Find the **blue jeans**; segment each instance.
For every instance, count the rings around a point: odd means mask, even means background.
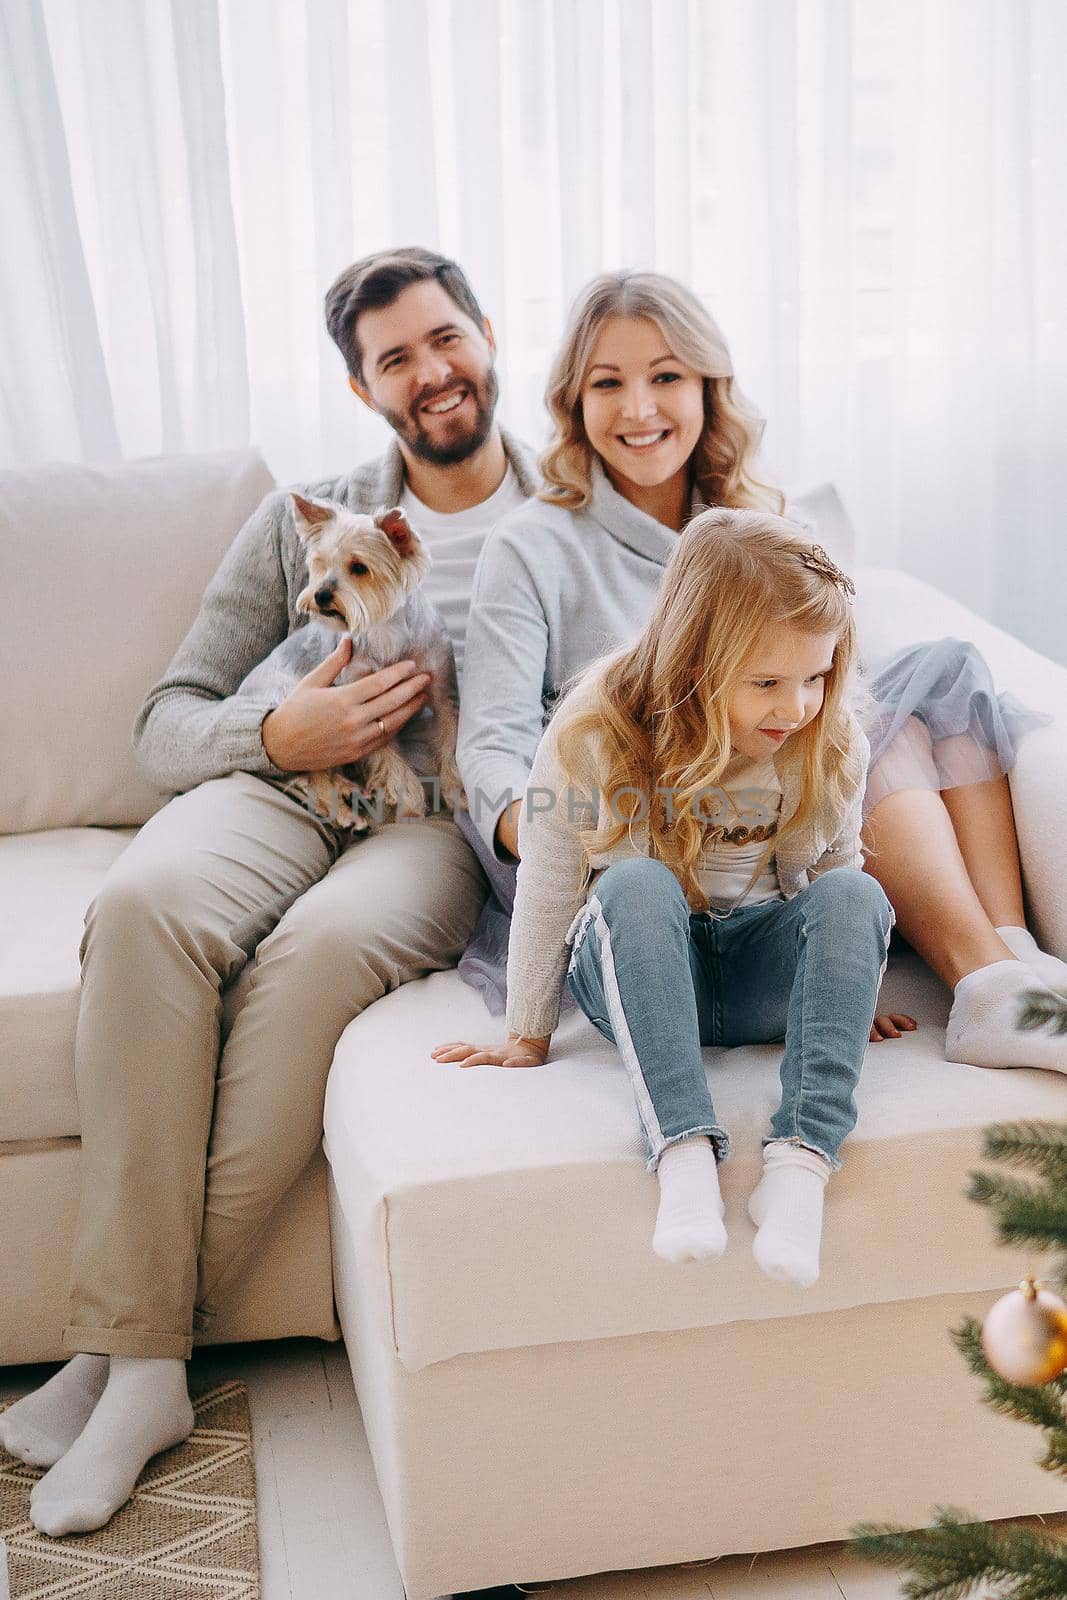
[[[839,1168],[838,1149],[857,1121],[854,1095],[874,1015],[894,915],[879,884],[860,870],[841,867],[822,874],[794,899],[742,907],[724,917],[691,914],[679,881],[662,862],[639,857],[611,865],[594,885],[574,940],[568,983],[580,1007],[601,1033],[618,1046],[629,1075],[646,1140],[649,1168],[654,1171],[664,1148],[696,1133],[709,1136],[721,1161],[729,1152],[730,1138],[716,1119],[701,1055],[701,1045],[730,1046],[786,1039],[781,1071],[782,1098],[765,1141],[787,1139],[817,1151]]]

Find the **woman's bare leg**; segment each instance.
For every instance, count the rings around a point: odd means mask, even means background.
[[[944,1051],[949,1061],[984,1067],[1038,1067],[1067,1074],[1067,1040],[1019,1028],[1021,1009],[1029,992],[1051,983],[1067,989],[1067,967],[1041,952],[1025,929],[1017,839],[1007,780],[974,763],[974,749],[962,751],[967,761],[944,760],[960,753],[938,748],[937,760],[927,726],[910,716],[869,772],[869,811],[864,832],[868,871],[880,882],[896,912],[899,930],[953,992]],[[941,791],[938,784],[940,770],[976,771],[975,781]]]
[[[1003,775],[995,780],[949,789],[943,795],[968,872],[990,921],[1017,959],[1030,968],[1042,983],[1067,994],[1067,963],[1041,949],[1026,926],[1017,836],[1008,780]]]
[[[1017,853],[1009,848],[996,822],[997,798],[991,807],[987,795],[954,791],[963,832],[962,847],[943,796],[936,790],[910,789],[887,794],[869,813],[863,837],[871,853],[866,866],[881,884],[895,910],[902,934],[954,992],[944,1047],[949,1061],[988,1067],[1036,1067],[1067,1074],[1067,1040],[1018,1029],[1023,995],[1047,982],[1019,958],[992,923],[991,915],[1022,915]],[[963,851],[967,848],[984,892],[980,898],[967,866]],[[979,791],[996,789],[994,782],[965,787]],[[1008,935],[1018,931],[1012,926],[1001,924]]]
[[[995,924],[973,882],[944,795],[936,790],[910,789],[887,794],[872,810],[865,825],[866,869],[881,884],[896,913],[898,929],[950,989],[966,975],[990,964],[1016,958],[995,929],[1011,919]],[[981,808],[963,803],[966,846],[971,852],[987,848],[982,842],[988,829]],[[983,888],[994,910],[1009,909],[1010,873],[991,872],[997,898]],[[989,783],[946,793],[964,794],[997,787]],[[1015,855],[1015,881],[1018,885],[1018,861]],[[1021,916],[1021,887],[1017,906]],[[1014,820],[1010,836],[1014,843]],[[984,882],[985,872],[976,873]]]
[[[969,879],[992,927],[1025,927],[1022,881],[1014,816],[1007,777],[1003,775],[997,779],[943,790],[941,798],[949,816]]]

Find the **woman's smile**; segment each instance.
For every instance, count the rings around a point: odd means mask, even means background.
[[[670,427],[638,433],[634,432],[629,434],[621,433],[616,436],[627,449],[641,453],[647,453],[665,441],[673,430]]]
[[[705,424],[703,379],[672,351],[658,325],[645,317],[612,316],[601,326],[582,386],[582,417],[586,436],[619,493],[653,516],[664,516],[664,490],[681,510],[688,506],[690,461]]]

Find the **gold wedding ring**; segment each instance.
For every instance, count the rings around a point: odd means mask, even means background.
[[[384,737],[385,731],[384,721],[380,717],[376,719],[377,721],[377,725],[380,735]]]

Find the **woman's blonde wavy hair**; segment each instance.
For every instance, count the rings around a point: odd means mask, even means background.
[[[650,854],[668,865],[681,883],[693,912],[709,909],[696,874],[705,830],[698,811],[701,794],[719,783],[731,755],[729,697],[765,628],[779,624],[813,634],[834,633],[836,644],[819,714],[789,739],[788,751],[800,765],[800,805],[767,846],[751,881],[784,843],[802,833],[817,809],[828,802],[843,817],[862,775],[855,719],[848,700],[855,653],[854,623],[842,580],[805,564],[813,549],[787,520],[767,513],[714,508],[694,518],[671,555],[650,621],[634,646],[593,664],[581,678],[582,693],[564,702],[557,714],[556,737],[560,762],[571,784],[588,792],[592,773],[602,800],[599,819],[579,832],[587,855],[610,850],[638,824],[648,822]]]
[[[673,355],[703,377],[705,425],[691,458],[694,485],[705,505],[784,511],[784,496],[755,477],[754,466],[764,424],[734,385],[732,363],[724,337],[695,294],[670,276],[650,272],[622,271],[598,276],[581,291],[571,309],[563,341],[550,370],[545,399],[553,423],[553,437],[539,464],[545,482],[539,497],[577,510],[588,505],[591,495],[591,465],[595,453],[585,433],[582,406],[582,388],[601,327],[612,316],[647,318],[657,325]]]

